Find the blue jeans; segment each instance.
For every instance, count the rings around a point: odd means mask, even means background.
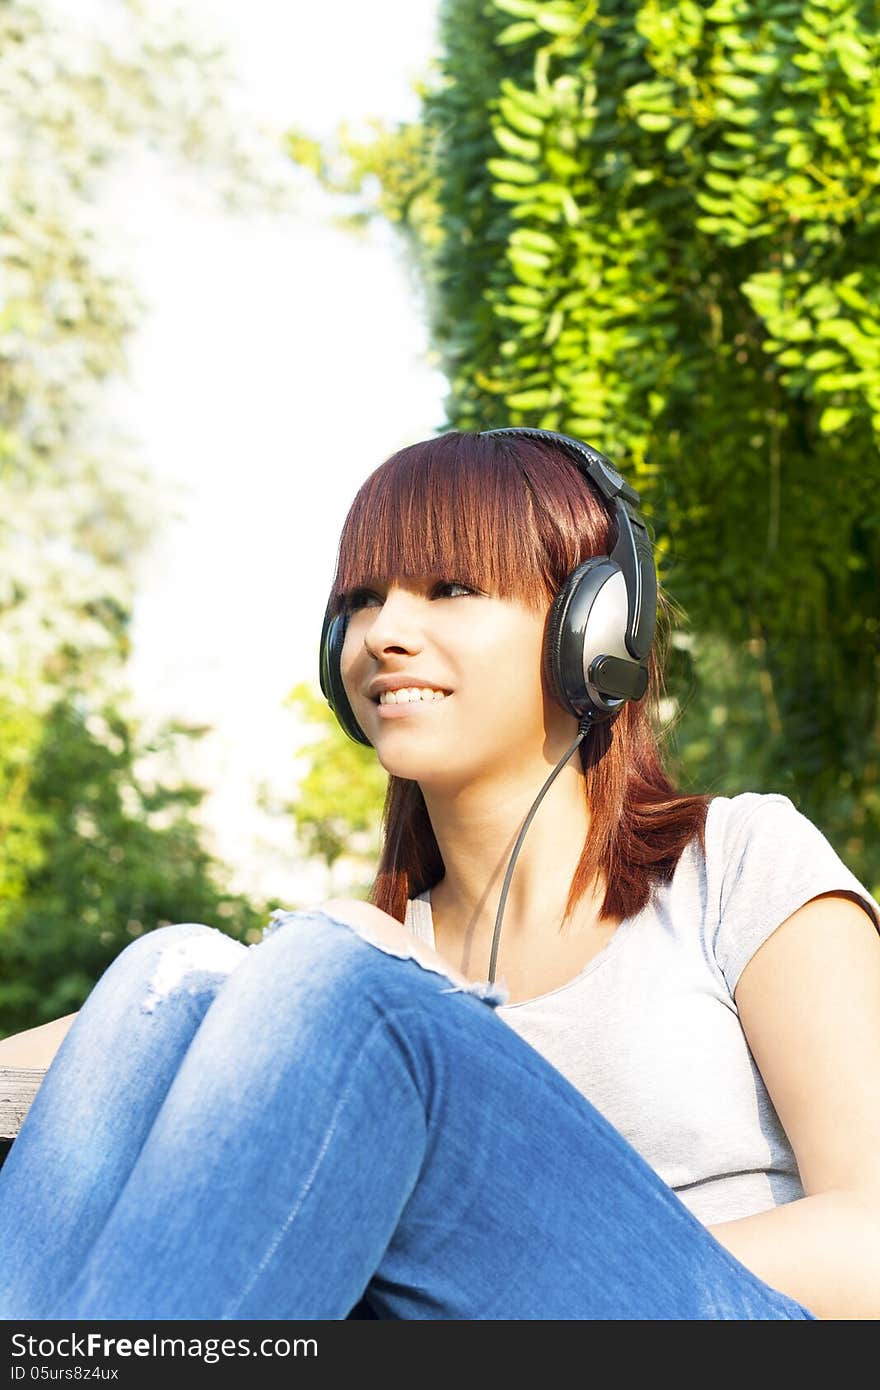
[[[206,925],[178,924],[147,933],[123,950],[96,984],[53,1060],[0,1175],[0,1316],[6,1319],[394,1319],[813,1319],[811,1312],[754,1276],[722,1246],[592,1104],[494,1012],[505,997],[492,985],[459,988],[446,975],[368,943],[354,928],[318,910],[280,914],[261,942],[249,947]]]

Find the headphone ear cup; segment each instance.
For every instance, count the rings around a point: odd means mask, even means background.
[[[341,655],[348,624],[348,614],[340,613],[333,617],[325,615],[321,638],[319,664],[319,675],[321,690],[342,729],[351,740],[372,748],[371,742],[360,727],[349,702],[341,675]]]
[[[613,718],[625,702],[625,697],[607,695],[588,679],[590,665],[597,655],[617,656],[633,664],[622,644],[621,634],[626,632],[627,600],[625,578],[619,566],[607,557],[593,557],[585,561],[568,575],[554,600],[548,615],[543,652],[544,673],[549,689],[560,705],[579,720],[588,715],[596,722],[605,722]]]
[[[572,576],[569,575],[555,597],[548,614],[543,647],[543,666],[545,681],[554,699],[571,714],[576,713],[564,690],[560,667],[560,648],[563,640],[562,630],[570,597]]]

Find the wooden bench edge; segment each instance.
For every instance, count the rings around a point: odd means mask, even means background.
[[[10,1144],[18,1133],[48,1068],[20,1067],[0,1066],[0,1142],[6,1141]]]

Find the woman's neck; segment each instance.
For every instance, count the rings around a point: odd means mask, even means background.
[[[451,798],[423,786],[423,794],[444,867],[444,875],[432,891],[432,903],[442,920],[463,924],[461,928],[475,939],[492,932],[505,876],[516,841],[541,784],[540,779],[533,778],[482,793],[472,788]],[[507,942],[522,944],[546,932],[549,925],[562,926],[570,886],[590,830],[591,819],[581,769],[569,763],[548,789],[528,828],[514,866],[504,909],[504,935]],[[595,920],[597,909],[591,894],[589,903],[577,913],[578,920]],[[574,922],[566,924],[565,931],[574,930]]]

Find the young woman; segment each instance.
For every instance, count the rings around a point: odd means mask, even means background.
[[[588,560],[622,554],[623,510],[583,470],[589,451],[548,434],[446,434],[395,453],[360,488],[343,529],[322,646],[322,685],[348,735],[370,743],[389,776],[383,848],[370,904],[346,899],[275,915],[261,942],[249,948],[202,924],[176,924],[136,939],[109,967],[66,1032],[0,1176],[0,1316],[58,1319],[812,1319],[880,1317],[880,905],[785,795],[690,796],[677,793],[662,767],[657,721],[670,607],[661,594],[658,640],[622,645],[620,629],[653,599],[635,512],[627,582],[593,567],[589,632],[604,624],[615,665],[604,687],[593,657],[572,675],[566,643],[585,639],[570,578]]]

